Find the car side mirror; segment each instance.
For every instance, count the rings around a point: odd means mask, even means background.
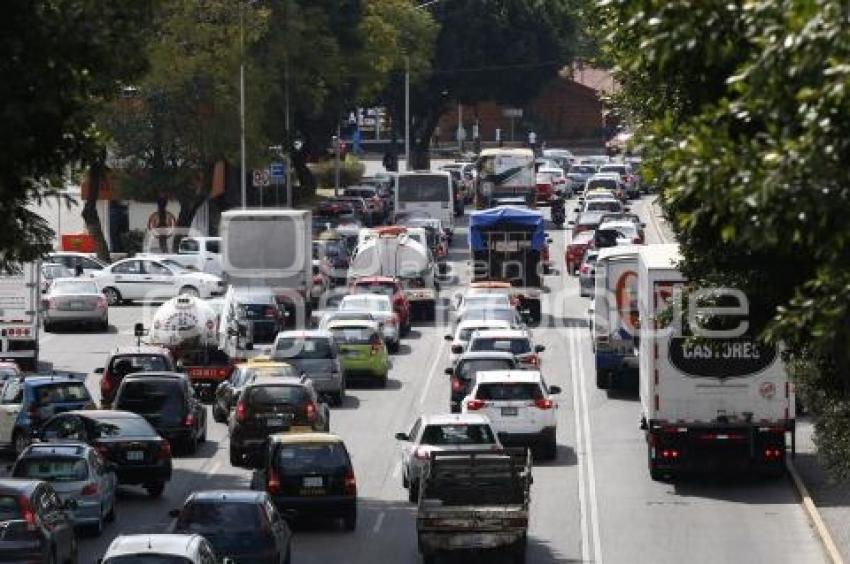
[[[168,516],[171,518],[175,518],[179,517],[181,509],[172,509],[168,511]]]
[[[546,348],[544,345],[536,345],[535,348],[535,352],[539,352],[537,353],[543,352],[547,349]]]
[[[559,386],[553,385],[554,386],[550,386],[548,391],[549,395],[556,395],[560,394],[562,390]]]
[[[455,354],[459,354],[463,353],[463,346],[461,345],[453,345],[451,348],[451,352]]]
[[[103,367],[99,367],[94,370],[94,373],[99,374],[103,374],[105,370],[105,368]]]
[[[446,335],[444,335],[444,340],[449,341],[453,341],[453,336],[448,334]]]
[[[455,373],[451,367],[447,367],[444,371],[445,374],[451,376]]]
[[[401,441],[408,441],[410,440],[408,435],[407,434],[402,432],[399,432],[395,434],[395,439]]]

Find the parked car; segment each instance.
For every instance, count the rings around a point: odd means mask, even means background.
[[[210,543],[202,535],[170,534],[137,534],[135,535],[119,535],[114,539],[101,559],[98,564],[138,564],[152,562],[156,564],[214,564],[220,561]]]
[[[98,283],[111,306],[136,300],[166,300],[182,294],[205,298],[222,295],[226,286],[220,277],[202,272],[191,271],[174,261],[130,258],[115,262],[92,275]]]
[[[389,296],[391,298],[394,312],[398,315],[400,328],[402,337],[410,331],[411,323],[410,303],[406,293],[400,281],[396,278],[388,277],[375,276],[373,277],[364,277],[354,280],[350,287],[351,294],[368,293],[375,293]]]
[[[379,323],[381,335],[391,353],[398,352],[400,343],[399,315],[394,312],[390,296],[375,294],[357,294],[344,297],[339,306],[341,312],[354,311],[369,312],[374,320]]]
[[[346,379],[358,376],[364,376],[377,382],[380,387],[385,387],[387,383],[390,364],[387,348],[380,334],[380,327],[376,322],[364,321],[334,321],[328,325],[328,331],[333,335],[334,341],[340,353],[340,360]]]
[[[472,333],[467,350],[471,352],[481,352],[486,351],[509,352],[514,355],[520,368],[539,369],[542,363],[539,353],[545,351],[545,346],[534,344],[530,331],[518,329],[487,329],[478,331]]]
[[[230,448],[230,461],[233,466],[253,465],[270,435],[284,431],[329,431],[330,415],[327,405],[321,402],[309,378],[273,378],[255,375],[244,388],[236,405],[234,415],[229,422]]]
[[[50,253],[45,256],[45,261],[56,264],[60,264],[66,268],[74,275],[84,275],[88,276],[101,270],[107,266],[107,264],[92,256],[85,253],[66,251],[59,251]]]
[[[275,341],[272,356],[275,360],[281,360],[291,365],[295,372],[306,375],[311,381],[316,391],[321,395],[330,396],[332,405],[339,406],[344,403],[346,388],[346,380],[339,357],[338,351],[331,333],[323,330],[307,331],[302,330],[279,333]]]
[[[15,478],[42,480],[50,483],[64,505],[70,507],[75,526],[89,528],[95,535],[100,535],[104,528],[104,523],[114,521],[116,516],[116,501],[117,479],[114,465],[104,461],[99,453],[90,445],[80,442],[54,442],[50,443],[36,443],[26,448],[17,459],[11,470],[11,475]]]
[[[5,562],[53,563],[78,561],[78,545],[72,516],[73,502],[63,504],[52,486],[45,481],[30,479],[6,478],[0,480],[0,521],[3,525],[0,537],[0,554]]]
[[[447,414],[445,415],[425,415],[416,419],[408,433],[396,433],[395,437],[401,444],[402,486],[408,490],[408,500],[413,503],[419,500],[419,489],[423,473],[429,462],[431,452],[454,451],[461,452],[466,451],[503,450],[499,440],[487,417],[476,414]]]
[[[30,443],[34,433],[48,418],[57,413],[94,406],[91,396],[84,383],[70,376],[60,375],[37,375],[6,380],[0,395],[0,442],[12,447],[17,457]]]
[[[253,489],[267,492],[278,509],[296,519],[307,517],[341,518],[344,528],[349,531],[355,530],[357,523],[357,486],[353,466],[344,442],[339,436],[328,433],[284,433],[270,436],[262,466],[253,475],[251,485]]]
[[[161,436],[168,440],[172,445],[179,446],[188,453],[196,453],[199,443],[206,441],[207,433],[206,409],[202,403],[196,398],[192,386],[184,373],[151,372],[127,375],[121,383],[114,398],[114,408],[131,412],[143,416]]]
[[[46,293],[55,279],[73,277],[75,273],[62,265],[42,262],[41,265],[41,279],[40,281],[42,294]]]
[[[586,249],[593,243],[595,230],[585,230],[574,234],[570,241],[566,245],[565,257],[566,271],[568,274],[573,275],[577,273],[583,256]]]
[[[504,352],[487,351],[485,352],[467,352],[459,356],[455,364],[445,369],[445,373],[450,377],[450,411],[455,414],[461,411],[461,402],[468,393],[474,383],[477,372],[489,370],[509,370],[518,368],[516,358],[512,353]]]
[[[548,386],[540,372],[531,370],[510,370],[480,372],[470,393],[462,403],[462,413],[477,413],[487,418],[503,444],[510,445],[515,444],[534,447],[542,459],[555,460],[557,453],[556,428],[557,424],[557,402],[551,398],[562,390],[557,386]]]
[[[176,534],[197,534],[207,539],[219,558],[228,558],[235,562],[257,564],[287,564],[291,562],[291,551],[292,531],[265,493],[241,490],[212,490],[195,492],[189,495],[181,508],[172,511],[170,515],[176,519],[172,532]]]
[[[52,331],[60,324],[85,324],[92,325],[103,332],[109,328],[107,300],[93,280],[78,278],[56,278],[50,286],[44,296],[43,302],[42,315],[44,330],[48,332]]]
[[[176,372],[176,365],[170,351],[162,347],[143,345],[142,346],[120,347],[115,349],[108,355],[104,366],[96,369],[95,373],[101,374],[100,389],[102,406],[109,407],[120,384],[125,376],[132,373],[147,372]]]
[[[152,497],[160,497],[172,475],[172,453],[170,443],[159,435],[149,423],[141,416],[130,412],[113,410],[77,410],[59,414],[46,421],[38,434],[39,439],[45,442],[75,440],[94,446],[107,463],[113,463],[119,484],[142,485]]]
[[[253,376],[258,375],[273,377],[294,377],[299,376],[291,364],[285,362],[273,361],[264,357],[257,357],[235,365],[234,369],[229,378],[221,383],[216,390],[212,411],[214,420],[221,423],[226,422],[235,406],[246,384],[252,380]]]

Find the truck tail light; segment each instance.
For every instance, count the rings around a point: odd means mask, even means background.
[[[468,410],[472,411],[476,411],[481,409],[486,406],[486,402],[482,400],[477,399],[474,399],[467,401],[466,406]]]
[[[345,491],[346,495],[356,495],[357,492],[356,479],[352,469],[350,468],[346,471],[345,478]]]
[[[782,449],[778,448],[773,448],[769,447],[764,449],[764,455],[765,459],[772,460],[779,460],[782,456]]]
[[[279,494],[281,489],[280,477],[276,469],[273,467],[269,469],[266,487],[268,493],[274,495]]]
[[[668,448],[670,449],[661,449],[661,458],[668,460],[675,460],[680,457],[680,453],[678,449]]]

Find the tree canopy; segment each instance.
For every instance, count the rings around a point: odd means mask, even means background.
[[[850,301],[850,236],[847,231],[850,146],[850,37],[846,32],[848,5],[830,0],[704,1],[603,1],[599,20],[608,22],[606,47],[618,66],[624,90],[620,104],[637,126],[648,172],[660,186],[664,210],[683,248],[685,273],[698,284],[735,286],[748,293],[752,325],[764,336],[785,346],[804,399],[817,415],[817,440],[827,464],[836,474],[850,475]]]

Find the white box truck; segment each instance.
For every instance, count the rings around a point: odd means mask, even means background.
[[[310,305],[313,281],[312,244],[312,216],[310,210],[278,209],[246,209],[226,211],[221,215],[220,232],[222,239],[222,275],[231,286],[256,288],[263,287],[272,289],[279,298],[280,305],[287,308],[289,321],[296,326],[305,327],[310,319]]]
[[[792,454],[794,449],[794,390],[778,350],[748,337],[713,339],[703,336],[694,340],[693,329],[684,321],[689,315],[676,306],[685,290],[686,281],[677,266],[681,259],[677,245],[647,245],[638,254],[639,316],[639,365],[641,420],[648,448],[648,469],[653,480],[687,471],[730,470],[750,470],[775,475],[784,473],[787,438],[790,434]]]
[[[610,389],[626,384],[627,376],[631,376],[631,384],[637,375],[637,356],[635,352],[635,334],[637,325],[638,257],[640,246],[628,245],[600,249],[595,268],[595,286],[590,314],[590,323],[596,370],[596,384],[599,389]]]
[[[0,274],[0,359],[14,361],[24,370],[37,370],[39,347],[40,309],[41,300],[40,263],[36,261],[17,266],[13,271]]]

